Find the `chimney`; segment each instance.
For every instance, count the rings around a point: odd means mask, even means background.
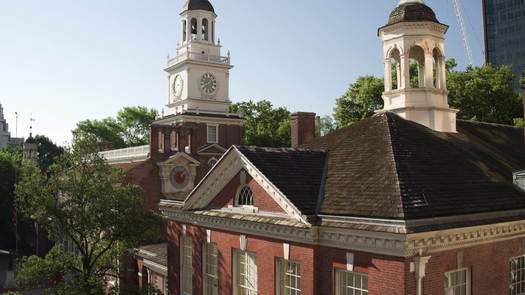
[[[315,122],[316,114],[314,113],[301,112],[291,113],[291,140],[292,148],[296,148],[300,145],[305,144],[309,142],[314,139],[315,135]]]

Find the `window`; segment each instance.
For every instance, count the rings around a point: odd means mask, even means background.
[[[217,245],[214,243],[205,243],[204,248],[205,252],[203,266],[204,264],[204,295],[218,295],[218,273],[217,269],[218,257]]]
[[[203,19],[202,22],[202,34],[201,39],[207,41],[208,41],[209,37],[209,27],[208,25],[209,23],[207,19]]]
[[[247,186],[243,186],[241,190],[239,192],[237,200],[237,205],[242,206],[253,206],[253,194],[251,189]]]
[[[211,167],[215,166],[215,164],[219,161],[215,158],[211,158],[208,162],[208,165],[212,166]]]
[[[161,131],[159,131],[158,134],[158,148],[159,152],[163,153],[164,151],[164,133]]]
[[[193,239],[189,236],[183,235],[180,250],[181,248],[181,290],[183,295],[192,295],[192,285],[193,267],[192,263],[193,253]]]
[[[525,294],[525,255],[520,257],[512,258],[510,261],[510,272],[511,276],[510,293],[512,295],[518,295]]]
[[[218,143],[218,125],[207,125],[207,142],[210,143]]]
[[[170,135],[170,140],[171,150],[174,151],[178,151],[178,134],[174,131],[172,131]]]
[[[301,295],[301,286],[300,263],[278,258],[276,262],[276,282],[277,287],[276,294],[279,295]]]
[[[362,273],[352,272],[340,269],[336,269],[336,295],[368,295],[368,275]]]
[[[255,254],[240,250],[236,250],[235,255],[235,267],[234,271],[235,275],[234,280],[234,295],[257,295],[257,273],[256,256]]]
[[[445,295],[470,295],[470,277],[468,268],[464,268],[462,269],[456,270],[445,273]]]
[[[191,40],[197,40],[198,33],[197,24],[197,19],[193,18],[192,17],[190,24],[191,36]]]

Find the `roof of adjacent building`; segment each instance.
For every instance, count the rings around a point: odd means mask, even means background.
[[[159,264],[165,266],[167,266],[167,243],[158,243],[160,244],[155,244],[143,246],[138,249],[137,255],[143,258]]]
[[[272,148],[238,147],[239,151],[263,173],[304,215],[323,215],[408,220],[412,220],[521,209],[525,209],[525,194],[513,184],[512,173],[525,168],[525,157],[523,141],[523,129],[510,126],[458,120],[457,125],[458,133],[447,133],[437,132],[391,113],[383,113],[356,123],[315,140],[299,149],[278,149]]]
[[[388,25],[391,25],[402,22],[416,22],[427,21],[439,23],[435,13],[430,7],[421,3],[417,3],[411,2],[397,6],[391,13],[389,18]]]
[[[183,11],[192,10],[204,10],[214,12],[214,9],[211,3],[207,0],[188,0],[185,4],[183,8]]]

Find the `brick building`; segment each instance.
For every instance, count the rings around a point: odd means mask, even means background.
[[[384,109],[374,116],[320,138],[314,138],[315,121],[311,112],[292,115],[292,148],[272,148],[232,146],[220,145],[226,150],[220,159],[207,173],[194,171],[186,174],[196,176],[188,195],[166,192],[160,194],[160,210],[168,219],[167,259],[168,294],[196,295],[207,294],[334,294],[409,295],[432,294],[525,294],[525,189],[522,171],[525,167],[523,129],[502,125],[456,120],[457,110],[449,108],[445,69],[445,35],[449,26],[440,23],[432,9],[421,0],[402,0],[391,14],[387,24],[377,31],[384,47],[385,73]],[[188,1],[183,14],[183,28],[187,28],[187,22],[200,24],[201,20],[193,20],[194,14],[214,15],[211,3],[203,1]],[[418,86],[411,86],[409,66],[411,60],[418,63]],[[175,153],[173,157],[192,167],[198,164],[183,154]],[[151,158],[155,158],[158,140],[152,142]],[[200,151],[197,144],[191,151]]]

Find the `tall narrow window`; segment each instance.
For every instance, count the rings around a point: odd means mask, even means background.
[[[468,268],[464,268],[462,269],[456,270],[445,273],[445,295],[470,295],[470,277]]]
[[[301,284],[300,263],[278,258],[276,262],[276,284],[277,288],[276,293],[278,295],[301,295]]]
[[[193,272],[192,257],[193,259],[193,241],[190,236],[184,235],[182,238],[180,249],[181,249],[181,290],[183,295],[191,295],[193,286],[192,282]]]
[[[235,255],[235,265],[234,288],[234,295],[257,295],[258,290],[257,283],[257,271],[256,256],[255,254],[240,250],[236,250]]]
[[[170,142],[171,150],[174,151],[178,151],[178,135],[176,131],[172,131],[170,135]]]
[[[185,152],[189,154],[191,153],[191,143],[192,137],[191,139],[191,134],[188,134],[187,137],[187,145],[185,147]]]
[[[159,131],[158,134],[158,148],[159,152],[163,153],[164,151],[164,133],[161,131]]]
[[[352,272],[340,269],[336,269],[336,295],[352,295],[356,294],[363,295],[368,295],[368,275],[362,273]]]
[[[207,41],[209,40],[209,24],[208,19],[203,19],[202,22],[202,34],[201,39]]]
[[[525,256],[520,257],[512,258],[510,261],[510,276],[511,280],[510,289],[510,295],[518,295],[525,294]]]
[[[205,255],[203,255],[204,259],[203,266],[204,264],[204,295],[218,295],[218,271],[217,267],[218,263],[218,257],[217,244],[213,243],[205,243],[204,246]]]
[[[210,143],[218,143],[218,125],[207,125],[207,142]]]
[[[191,20],[191,40],[196,40],[198,35],[198,26],[197,19],[193,18]]]
[[[182,37],[183,43],[187,41],[187,21],[185,20],[184,19],[182,23],[183,29],[183,39]]]

